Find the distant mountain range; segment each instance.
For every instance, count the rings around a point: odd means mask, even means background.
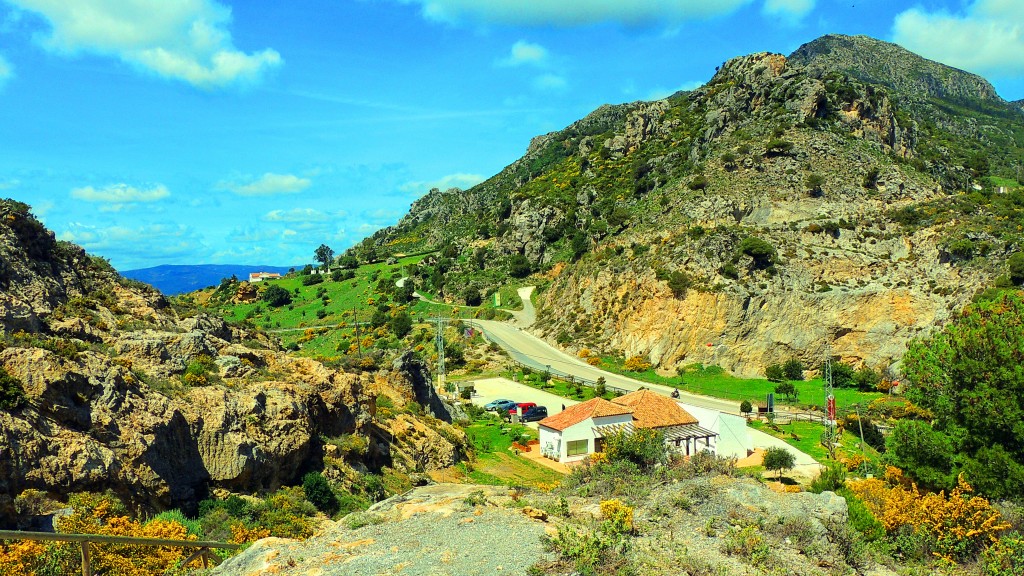
[[[235,275],[241,280],[246,280],[251,272],[256,272],[260,271],[285,274],[293,267],[253,265],[243,265],[225,264],[221,265],[209,264],[207,265],[163,265],[149,268],[119,271],[123,276],[150,284],[165,294],[170,295],[185,293],[217,284],[223,279]],[[302,268],[301,264],[294,268]]]

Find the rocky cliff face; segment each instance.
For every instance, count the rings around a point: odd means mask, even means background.
[[[376,375],[343,373],[308,359],[289,357],[263,334],[226,324],[222,319],[176,311],[152,288],[120,278],[105,262],[88,257],[80,248],[59,242],[32,217],[24,204],[0,202],[0,260],[3,264],[0,297],[0,366],[21,385],[25,399],[16,408],[0,409],[0,523],[14,521],[13,499],[25,489],[41,490],[61,499],[72,492],[113,490],[139,509],[193,508],[198,501],[214,493],[271,490],[294,481],[321,463],[325,450],[323,439],[351,433],[377,437],[379,441],[359,466],[434,467],[452,465],[463,453],[459,434],[433,432],[434,443],[424,447],[392,429],[418,427],[431,431],[442,426],[409,415],[401,422],[375,419],[377,392],[390,391],[399,406],[420,399],[422,385],[409,362],[399,363],[394,371]],[[405,455],[412,445],[421,459],[415,462]],[[444,405],[437,401],[431,409],[441,411]]]

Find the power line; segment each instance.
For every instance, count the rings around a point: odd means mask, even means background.
[[[444,339],[443,334],[447,319],[438,316],[431,319],[437,326],[435,337],[435,345],[438,352],[438,387],[443,390],[444,389],[446,372],[445,363]]]

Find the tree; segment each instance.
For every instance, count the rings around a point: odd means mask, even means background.
[[[339,266],[344,269],[356,269],[359,265],[358,259],[352,255],[344,255],[339,258],[338,263]]]
[[[321,244],[314,252],[315,260],[321,263],[324,269],[328,269],[333,258],[334,252],[330,247],[325,244]]]
[[[791,358],[782,365],[782,370],[786,379],[799,381],[804,379],[804,366],[800,360],[793,358]]]
[[[851,366],[840,362],[831,362],[831,369],[833,386],[839,388],[851,388],[856,386],[855,372]],[[819,373],[824,377],[825,371],[825,367],[823,362]]]
[[[862,366],[854,375],[854,381],[858,389],[865,391],[877,391],[878,386],[881,381],[881,374],[867,366]]]
[[[765,452],[763,458],[763,465],[765,469],[778,471],[778,478],[781,483],[782,471],[792,469],[795,464],[795,459],[793,454],[785,448],[776,446],[768,448]]]
[[[747,414],[751,412],[753,408],[751,402],[748,400],[743,400],[740,405],[740,413]]]
[[[789,400],[796,400],[798,392],[794,384],[788,381],[784,381],[775,386],[775,392],[776,394],[785,396]]]
[[[996,498],[1011,497],[1024,493],[1024,399],[1024,296],[1017,292],[1005,292],[997,298],[971,305],[951,324],[928,339],[912,343],[904,357],[904,372],[909,385],[907,397],[917,405],[933,413],[932,425],[913,423],[916,437],[901,437],[894,433],[887,443],[888,451],[895,451],[894,460],[914,461],[914,440],[924,440],[947,447],[951,458],[927,464],[947,480],[964,471],[967,480],[988,496]],[[915,478],[920,478],[920,472],[909,466],[906,471]]]
[[[275,307],[280,307],[291,303],[292,299],[290,293],[282,287],[277,285],[271,285],[264,290],[260,298],[270,306]]]
[[[781,382],[784,378],[784,372],[782,366],[776,363],[770,365],[766,367],[765,371],[765,375],[768,380],[772,382]]]

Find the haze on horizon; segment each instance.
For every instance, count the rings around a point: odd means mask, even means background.
[[[292,264],[312,261],[313,249],[325,242],[339,252],[380,228],[397,222],[412,201],[434,187],[471,187],[520,157],[533,136],[562,128],[602,104],[659,98],[706,82],[724,60],[759,50],[786,53],[825,33],[863,34],[898,43],[926,57],[985,76],[1008,101],[1024,98],[1024,5],[1010,0],[940,1],[725,0],[711,5],[700,0],[566,1],[369,0],[365,1],[77,0],[74,4],[41,0],[0,0],[0,195],[28,203],[58,238],[73,241],[125,270],[174,263]]]

